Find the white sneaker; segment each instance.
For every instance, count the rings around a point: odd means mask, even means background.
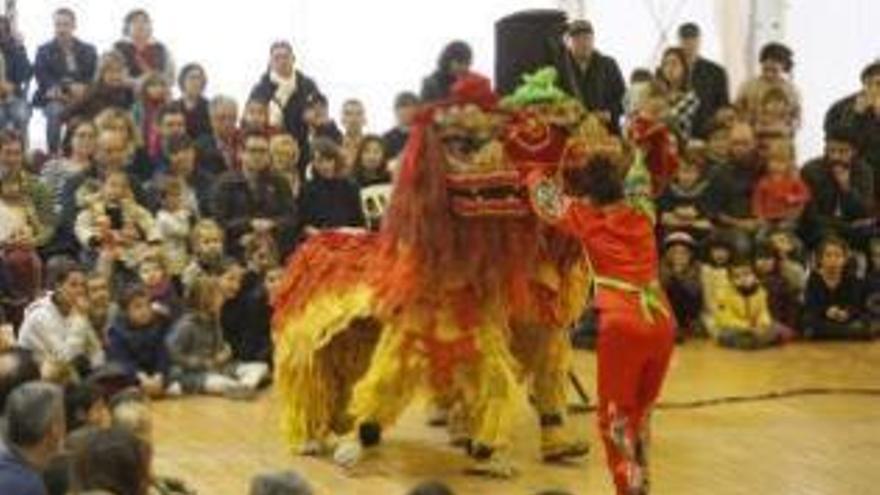
[[[334,453],[334,462],[341,467],[346,468],[351,468],[358,464],[363,456],[363,448],[360,442],[355,439],[347,439],[340,442]]]
[[[182,385],[178,382],[173,382],[166,388],[165,392],[166,396],[171,397],[179,397],[183,395]]]

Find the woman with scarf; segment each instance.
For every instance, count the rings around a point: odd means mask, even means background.
[[[286,41],[275,41],[270,48],[270,60],[268,69],[251,91],[249,99],[266,102],[269,110],[269,126],[282,129],[295,137],[301,149],[301,160],[306,161],[310,155],[308,148],[308,127],[303,116],[311,96],[320,92],[314,81],[295,68],[295,58],[291,44]],[[302,168],[306,163],[300,163]]]
[[[142,82],[143,77],[151,73],[159,73],[170,87],[174,85],[176,72],[171,54],[166,46],[153,38],[152,23],[150,16],[145,10],[136,9],[129,12],[124,19],[123,34],[126,38],[115,43],[113,49],[121,54],[125,60],[128,73],[135,84]]]

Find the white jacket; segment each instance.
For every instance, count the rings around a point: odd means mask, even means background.
[[[21,347],[33,351],[38,361],[53,360],[68,363],[80,355],[86,356],[93,367],[102,365],[106,361],[103,348],[87,317],[74,312],[64,315],[52,298],[52,292],[30,304],[26,309],[19,333],[18,342]]]

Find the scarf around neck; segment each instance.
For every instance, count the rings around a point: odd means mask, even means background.
[[[296,70],[288,77],[284,77],[274,71],[270,71],[269,74],[270,81],[276,85],[276,89],[272,99],[269,105],[269,125],[275,127],[283,127],[284,119],[284,108],[289,100],[296,91],[297,87],[296,74]]]

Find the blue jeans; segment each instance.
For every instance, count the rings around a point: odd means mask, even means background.
[[[25,99],[17,97],[13,97],[6,101],[0,104],[0,129],[15,129],[23,135],[26,135],[31,114],[31,108]]]
[[[48,101],[43,108],[43,113],[46,120],[46,140],[49,151],[53,153],[59,151],[61,143],[61,135],[62,123],[61,116],[66,107],[63,103],[56,101]]]

